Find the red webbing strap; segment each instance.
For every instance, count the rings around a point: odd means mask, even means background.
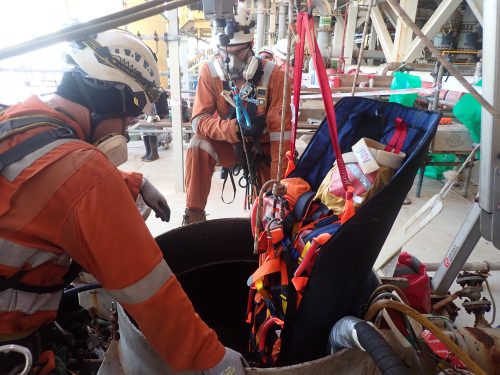
[[[389,152],[393,152],[399,154],[403,147],[406,139],[407,133],[407,125],[402,118],[398,117],[395,120],[395,130],[393,135],[384,150]]]
[[[332,145],[334,149],[342,184],[348,195],[352,194],[348,188],[351,184],[349,181],[347,172],[338,141],[337,126],[333,103],[332,94],[329,84],[323,60],[314,33],[314,21],[312,17],[308,17],[308,13],[300,12],[298,15],[298,20],[301,20],[301,26],[306,35],[306,41],[314,63],[320,86],[320,89],[325,107],[326,115],[329,128]]]

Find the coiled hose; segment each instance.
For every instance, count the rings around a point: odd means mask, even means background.
[[[335,324],[330,333],[329,340],[329,352],[334,353],[344,348],[352,348],[356,347],[368,353],[381,373],[384,375],[406,375],[410,372],[401,359],[395,353],[378,331],[365,321],[354,317],[344,317]]]
[[[410,307],[402,303],[390,300],[380,300],[373,303],[368,310],[365,316],[366,320],[370,321],[375,318],[379,311],[383,309],[390,309],[398,311],[414,319],[425,328],[432,332],[441,342],[447,346],[450,351],[454,354],[467,366],[468,370],[477,375],[487,375],[485,371],[481,369],[481,367],[473,361],[469,355],[447,336],[434,324],[428,319],[417,311]]]
[[[7,344],[9,345],[4,345],[0,346],[0,353],[5,353],[16,352],[24,356],[25,358],[25,363],[24,367],[22,371],[18,373],[16,372],[19,375],[25,375],[29,374],[30,371],[32,366],[32,356],[30,350],[25,347],[20,345],[12,344]]]

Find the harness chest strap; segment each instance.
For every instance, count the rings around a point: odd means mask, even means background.
[[[64,142],[77,140],[77,138],[72,129],[64,123],[56,119],[43,116],[27,116],[10,119],[0,123],[0,140],[4,140],[10,137],[25,131],[39,127],[50,126],[54,128],[34,135],[17,144],[13,147],[0,154],[0,173],[3,177],[12,182],[24,169],[35,162],[36,160]],[[61,290],[70,282],[75,278],[81,267],[75,263],[72,263],[71,267],[64,277],[63,283],[51,286],[36,286],[25,284],[20,281],[28,271],[22,269],[18,271],[13,275],[9,277],[0,276],[0,292],[13,288],[24,292],[37,293],[53,293]]]
[[[72,129],[61,121],[48,117],[32,116],[16,118],[0,123],[0,142],[10,137],[20,133],[37,127],[50,126],[55,128],[37,134],[24,140],[13,147],[0,154],[0,172],[4,171],[9,166],[23,158],[39,150],[52,143],[62,139],[75,140],[77,138]]]

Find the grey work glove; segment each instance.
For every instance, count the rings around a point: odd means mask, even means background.
[[[140,190],[140,194],[147,206],[149,206],[155,213],[157,217],[164,221],[168,222],[170,219],[170,209],[168,204],[165,198],[151,183],[147,178],[143,177],[143,178]]]
[[[214,367],[208,370],[201,372],[205,375],[245,375],[244,367],[247,363],[241,354],[231,349],[226,347],[225,350],[225,354],[221,361]]]

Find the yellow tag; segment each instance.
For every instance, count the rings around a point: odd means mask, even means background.
[[[298,260],[300,265],[301,261],[302,262],[306,255],[311,245],[311,243],[309,242],[307,242],[304,247]]]

